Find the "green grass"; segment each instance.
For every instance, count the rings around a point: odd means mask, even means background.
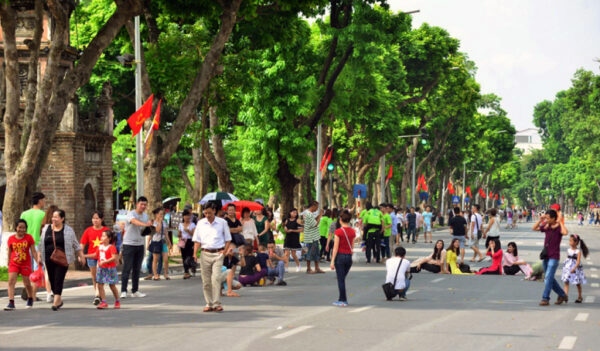
[[[8,282],[8,268],[6,267],[0,267],[0,281]],[[22,279],[20,275],[19,274],[17,281],[22,281]]]

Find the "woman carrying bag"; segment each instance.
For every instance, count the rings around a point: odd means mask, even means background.
[[[73,229],[69,226],[65,224],[65,212],[59,209],[53,212],[52,217],[52,223],[45,226],[42,230],[39,248],[40,260],[44,261],[47,270],[51,288],[54,295],[52,310],[56,311],[63,306],[62,293],[65,278],[69,265],[75,261],[76,254],[80,263],[84,265],[85,261],[81,247]]]
[[[488,211],[490,219],[482,237],[486,239],[485,246],[487,250],[489,243],[492,240],[497,242],[498,246],[501,244],[500,239],[500,221],[497,215],[497,208],[493,208]]]

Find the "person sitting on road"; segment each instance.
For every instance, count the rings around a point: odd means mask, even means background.
[[[503,252],[500,246],[499,240],[495,239],[490,241],[489,244],[486,255],[492,257],[492,264],[488,267],[481,268],[476,274],[479,275],[487,274],[488,275],[502,275],[502,264]]]
[[[451,241],[449,246],[446,250],[446,261],[448,265],[450,274],[456,274],[460,275],[465,274],[470,274],[470,267],[464,263],[458,264],[457,259],[461,253],[460,248],[461,242],[460,244],[460,239],[456,238]]]
[[[406,251],[404,247],[396,247],[394,251],[395,256],[386,261],[386,283],[394,283],[395,279],[395,290],[401,301],[407,300],[406,294],[410,286],[410,261],[405,259]],[[393,299],[393,297],[387,300]]]
[[[514,275],[521,271],[525,274],[525,279],[529,280],[533,271],[531,266],[526,262],[518,257],[518,251],[517,246],[515,242],[508,242],[507,250],[504,254],[502,263],[503,267],[504,274],[509,275]]]
[[[239,281],[243,286],[252,285],[259,282],[260,279],[264,276],[261,272],[261,267],[256,257],[252,253],[253,248],[251,244],[247,244],[240,247],[240,270]]]
[[[423,269],[433,273],[448,273],[446,267],[446,251],[444,248],[444,240],[437,240],[434,246],[433,253],[426,257],[421,258],[415,261],[412,265],[411,272],[416,273],[420,272]]]
[[[237,267],[239,260],[234,254],[233,247],[230,246],[224,257],[221,276],[221,288],[227,290],[226,296],[231,297],[239,297],[240,295],[232,290],[239,290],[242,286],[239,282],[234,279]]]
[[[267,262],[267,276],[270,280],[270,284],[274,284],[277,277],[278,280],[276,285],[281,286],[285,286],[288,284],[284,281],[285,267],[285,259],[283,249],[276,246],[274,241],[270,241],[267,247],[269,260]]]

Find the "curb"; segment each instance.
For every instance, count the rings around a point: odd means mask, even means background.
[[[88,278],[79,278],[75,279],[65,280],[64,284],[64,288],[70,288],[83,286],[92,285],[92,280],[89,276],[89,271],[80,271],[88,273]],[[184,273],[183,265],[176,265],[169,268],[169,275],[173,274],[175,275]],[[0,288],[0,298],[8,297],[8,288]],[[24,287],[17,286],[15,290],[15,299],[20,296]],[[118,273],[121,274],[121,272]]]

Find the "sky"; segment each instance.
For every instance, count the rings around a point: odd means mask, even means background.
[[[421,12],[413,14],[413,28],[418,28],[423,22],[446,29],[452,37],[460,40],[460,51],[466,53],[478,68],[476,79],[481,86],[481,93],[494,93],[502,98],[502,104],[517,131],[533,127],[533,112],[535,105],[545,100],[553,100],[558,92],[569,88],[575,72],[579,67],[599,74],[600,58],[600,0],[595,0],[387,0],[392,10],[409,12],[417,9]]]

